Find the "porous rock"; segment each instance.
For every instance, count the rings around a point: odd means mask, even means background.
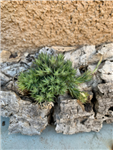
[[[2,67],[1,72],[8,76],[13,78],[14,77],[19,74],[19,73],[28,69],[28,66],[26,64],[16,63],[7,63],[7,66],[6,67]]]
[[[101,76],[100,74],[101,79],[102,79],[106,82],[113,82],[113,62],[111,61],[107,61],[109,60],[105,61],[105,63],[101,69],[99,69],[99,72],[101,72]]]
[[[5,86],[6,89],[12,91],[18,92],[19,94],[19,90],[18,86],[17,81],[9,81]]]
[[[101,115],[104,119],[105,121],[109,123],[112,122],[113,122],[113,82],[108,82],[110,83],[99,84],[98,87],[98,91],[96,93],[96,98],[97,102],[96,103],[95,108],[97,112],[97,114]]]
[[[52,105],[51,104],[46,107],[45,106],[42,110],[39,104],[32,103],[31,101],[27,101],[23,100],[17,96],[14,92],[8,91],[0,91],[0,99],[1,111],[1,115],[4,117],[10,117],[9,132],[10,133],[19,133],[27,135],[40,135],[43,130],[45,129],[48,124],[48,118],[50,111],[52,107]]]
[[[1,84],[2,87],[4,85],[11,80],[11,78],[7,76],[1,72],[0,71]]]
[[[73,67],[76,67],[77,68],[81,66],[86,66],[88,63],[88,61],[91,57],[93,55],[96,53],[96,49],[94,45],[90,45],[92,46],[84,46],[78,49],[73,52],[66,52],[64,55],[65,59],[67,60],[67,59],[72,61]]]
[[[43,48],[39,50],[39,54],[42,53],[44,53],[45,55],[45,53],[49,55],[55,55],[56,51],[55,49],[47,47],[43,47]]]
[[[79,48],[74,51],[65,52],[64,56],[65,58],[66,59],[71,60],[74,68],[79,68],[77,67],[92,65],[93,63],[93,65],[98,62],[101,58],[101,56],[103,60],[105,60],[109,59],[113,57],[113,43],[108,43],[110,44],[104,44],[100,46],[97,48],[93,45],[87,46],[89,45],[85,46],[84,46],[80,48]]]
[[[96,54],[101,54],[103,56],[103,60],[105,60],[109,58],[113,57],[113,43],[109,43],[107,44],[103,44],[97,48],[98,53]]]
[[[102,124],[103,120],[95,119],[95,114],[92,108],[88,113],[85,109],[85,107],[84,105],[80,105],[78,101],[75,99],[70,98],[72,97],[66,96],[59,96],[59,103],[56,107],[55,111],[54,112],[54,118],[56,126],[55,130],[56,130],[57,133],[70,134],[72,134],[80,132],[88,132],[93,131],[97,132],[102,128]]]

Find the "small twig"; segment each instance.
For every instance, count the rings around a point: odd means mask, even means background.
[[[93,72],[91,73],[94,74],[96,72],[99,66],[102,61],[102,55],[100,59],[100,60],[97,65]]]

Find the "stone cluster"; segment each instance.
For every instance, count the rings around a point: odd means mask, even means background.
[[[4,117],[10,117],[9,133],[21,133],[27,135],[34,135],[38,134],[40,135],[41,133],[45,128],[48,124],[48,118],[50,114],[50,111],[52,107],[52,105],[51,103],[42,109],[40,105],[38,104],[33,103],[27,99],[26,101],[21,99],[13,92],[9,91],[0,91],[1,110],[1,115]]]
[[[54,47],[45,47],[41,49],[37,52],[31,54],[26,52],[24,55],[20,55],[13,58],[10,55],[6,58],[7,51],[2,51],[1,56],[2,56],[1,67],[1,74],[0,72],[1,80],[1,85],[2,85],[0,93],[1,115],[4,117],[10,117],[9,132],[12,133],[18,133],[30,135],[39,134],[42,132],[49,123],[52,117],[54,121],[55,129],[57,133],[70,134],[81,132],[88,132],[93,131],[98,132],[102,127],[104,122],[110,123],[113,122],[113,43],[105,44],[97,47],[93,45],[80,47],[81,48],[76,48],[68,47],[69,51],[65,51],[65,46],[62,51],[65,59],[70,59],[72,62],[74,68],[77,69],[77,74],[78,76],[88,69],[93,72],[99,60],[102,59],[102,61],[98,69],[90,82],[82,84],[79,87],[80,90],[86,91],[90,93],[89,99],[87,103],[83,105],[80,101],[76,99],[72,99],[69,95],[59,96],[57,99],[57,104],[53,105],[53,103],[44,104],[43,106],[34,103],[26,96],[22,96],[19,92],[17,84],[17,77],[21,71],[26,71],[32,64],[35,58],[38,58],[38,54],[42,52],[47,53],[53,55],[57,55],[58,51],[57,52],[57,47],[53,48]]]

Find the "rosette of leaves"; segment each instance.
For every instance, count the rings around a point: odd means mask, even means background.
[[[70,91],[69,92],[73,98],[77,98],[78,99],[83,103],[85,103],[87,101],[88,93],[81,91],[78,89],[78,85],[85,82],[90,81],[92,77],[92,73],[89,71],[85,72],[85,73],[78,77],[76,77],[76,71],[72,66],[72,62],[69,60],[64,60],[64,55],[62,54],[58,54],[57,56],[49,55],[42,53],[38,55],[38,59],[35,59],[30,69],[25,72],[21,72],[19,76],[18,77],[18,86],[21,91],[25,91],[25,90],[29,91],[30,94],[32,98],[40,103],[47,101],[49,102],[54,101],[54,97],[65,94],[66,91]]]

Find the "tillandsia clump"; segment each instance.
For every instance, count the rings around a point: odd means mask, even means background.
[[[54,101],[54,97],[65,94],[66,91],[70,91],[69,92],[73,98],[77,98],[78,99],[83,103],[85,103],[87,101],[88,97],[88,93],[79,90],[78,87],[79,84],[89,81],[92,79],[92,75],[94,75],[89,71],[87,71],[80,76],[78,77],[76,77],[76,71],[72,66],[72,62],[69,60],[64,60],[64,55],[62,54],[58,54],[57,56],[49,55],[42,53],[38,55],[38,59],[35,59],[30,69],[29,69],[25,72],[21,72],[19,76],[18,77],[18,86],[21,91],[25,91],[25,90],[29,91],[31,97],[33,98],[40,103],[45,102],[50,102]]]

